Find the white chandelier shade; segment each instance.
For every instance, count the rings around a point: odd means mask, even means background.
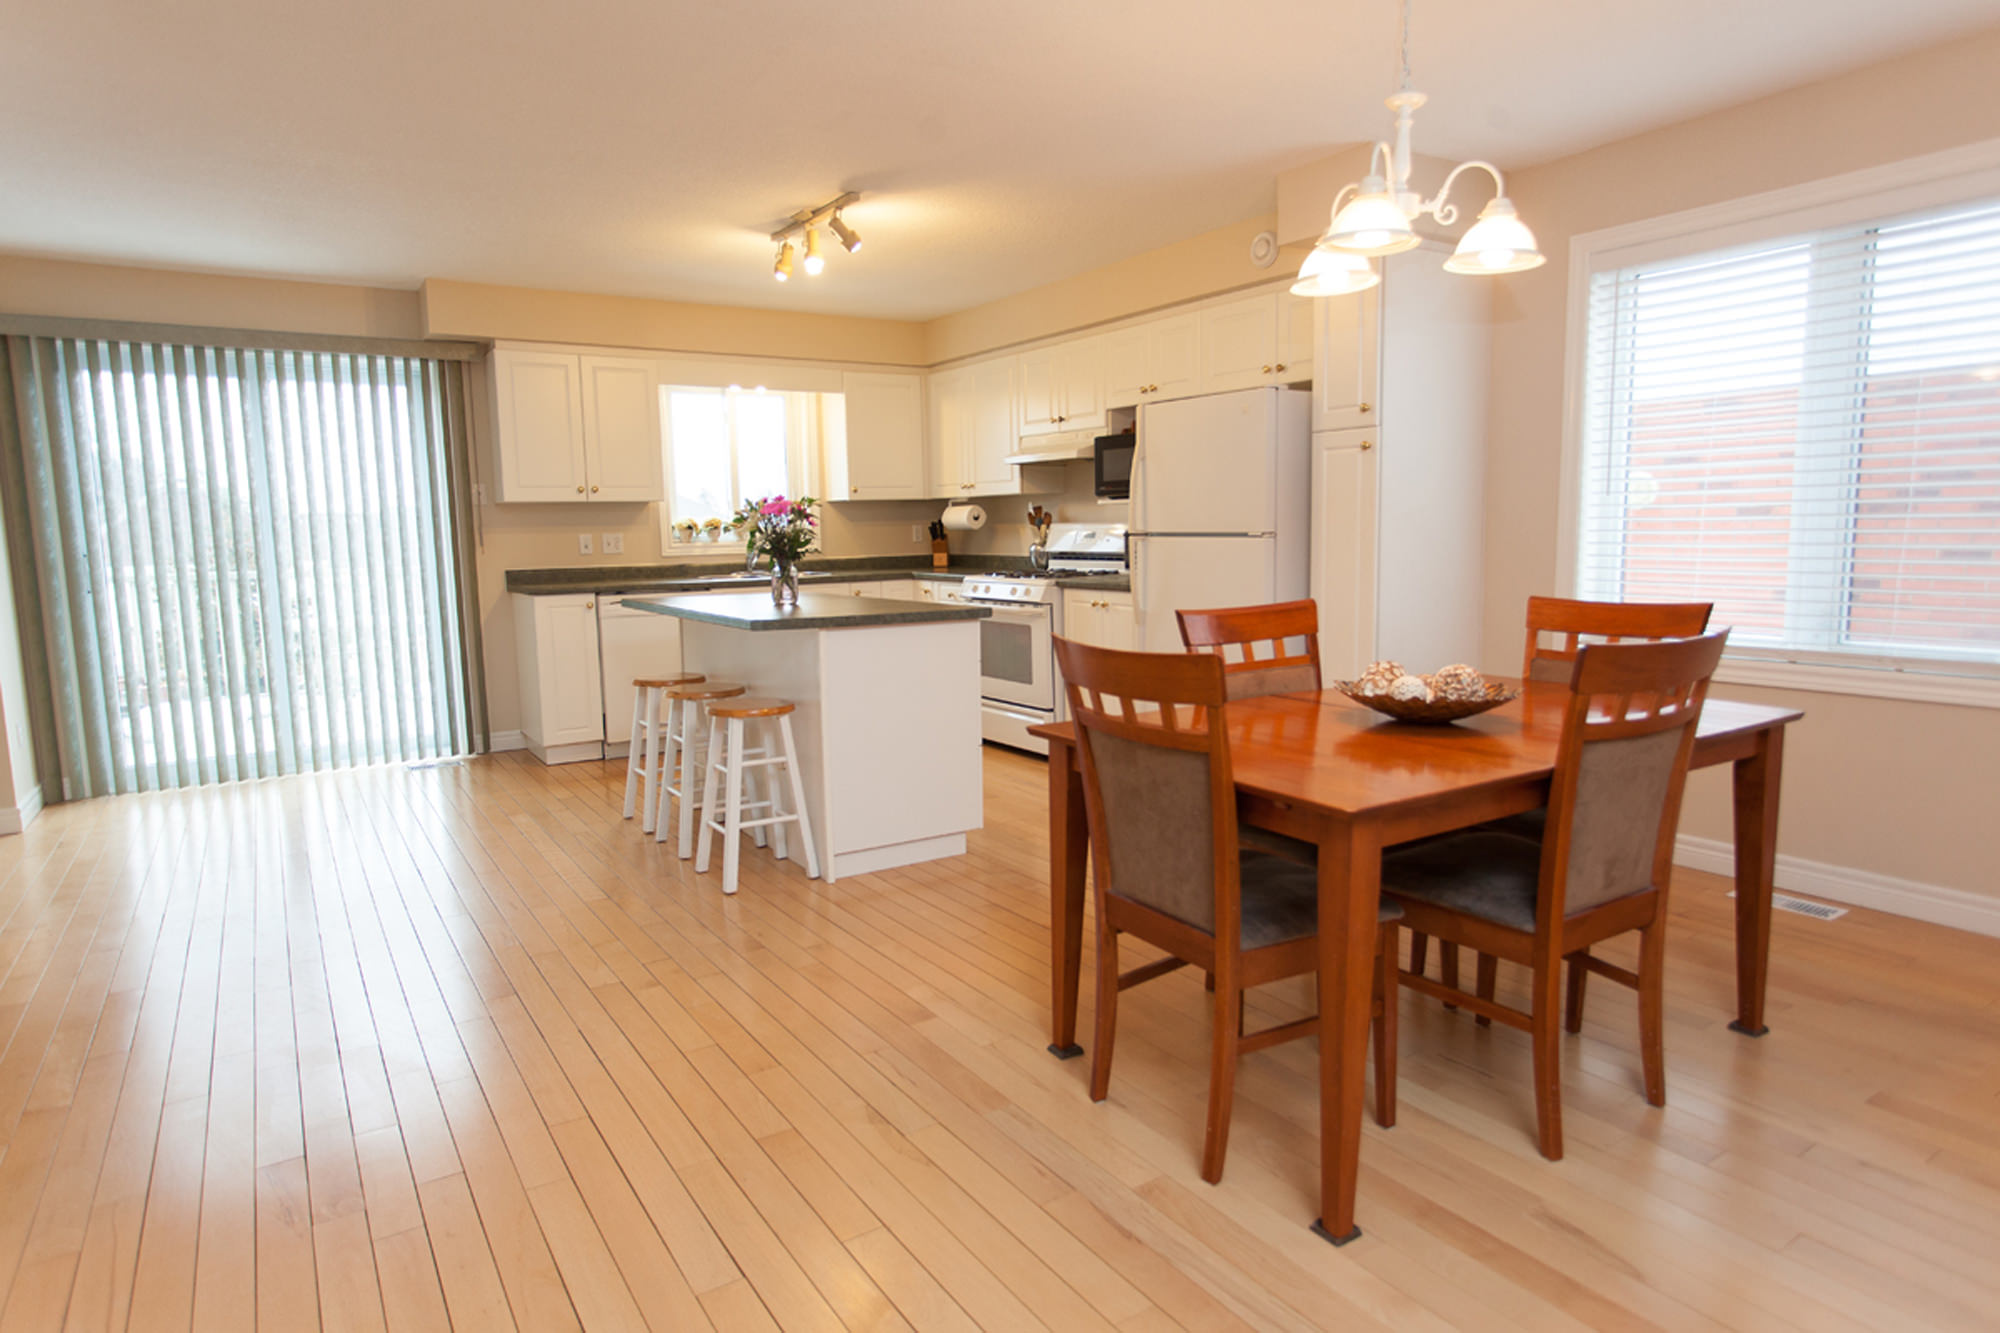
[[[1292,294],[1309,297],[1320,297],[1352,294],[1379,285],[1380,277],[1374,266],[1366,257],[1315,246],[1302,265],[1297,279],[1290,289]]]

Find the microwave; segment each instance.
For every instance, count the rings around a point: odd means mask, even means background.
[[[1127,432],[1096,437],[1094,441],[1095,475],[1095,495],[1102,499],[1129,500],[1131,473],[1136,442],[1136,433]]]

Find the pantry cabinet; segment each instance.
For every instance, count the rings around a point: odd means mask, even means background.
[[[1316,300],[1313,360],[1313,427],[1315,431],[1338,430],[1379,424],[1380,385],[1378,380],[1382,286],[1349,296]]]
[[[656,501],[663,498],[662,443],[659,426],[659,383],[655,363],[649,359],[576,354],[499,346],[489,356],[487,371],[497,470],[494,499],[503,502],[546,501]]]
[[[843,377],[843,410],[829,413],[823,440],[828,498],[835,500],[921,499],[927,497],[923,376],[915,373],[875,372],[847,372]]]

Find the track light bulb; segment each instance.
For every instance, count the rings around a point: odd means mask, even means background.
[[[820,233],[818,227],[808,229],[806,236],[805,253],[803,267],[808,275],[819,275],[824,267],[825,261],[821,252]]]
[[[774,267],[774,278],[781,283],[788,281],[793,268],[794,258],[794,245],[788,240],[781,244]]]
[[[846,225],[840,214],[835,213],[830,221],[830,227],[839,242],[848,253],[856,253],[861,247],[861,239],[857,232]]]

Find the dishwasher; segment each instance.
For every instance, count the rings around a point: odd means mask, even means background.
[[[599,652],[605,719],[605,757],[622,759],[627,753],[635,694],[632,682],[637,677],[656,677],[676,673],[681,669],[680,622],[677,618],[625,607],[621,600],[632,593],[608,592],[597,597]]]

